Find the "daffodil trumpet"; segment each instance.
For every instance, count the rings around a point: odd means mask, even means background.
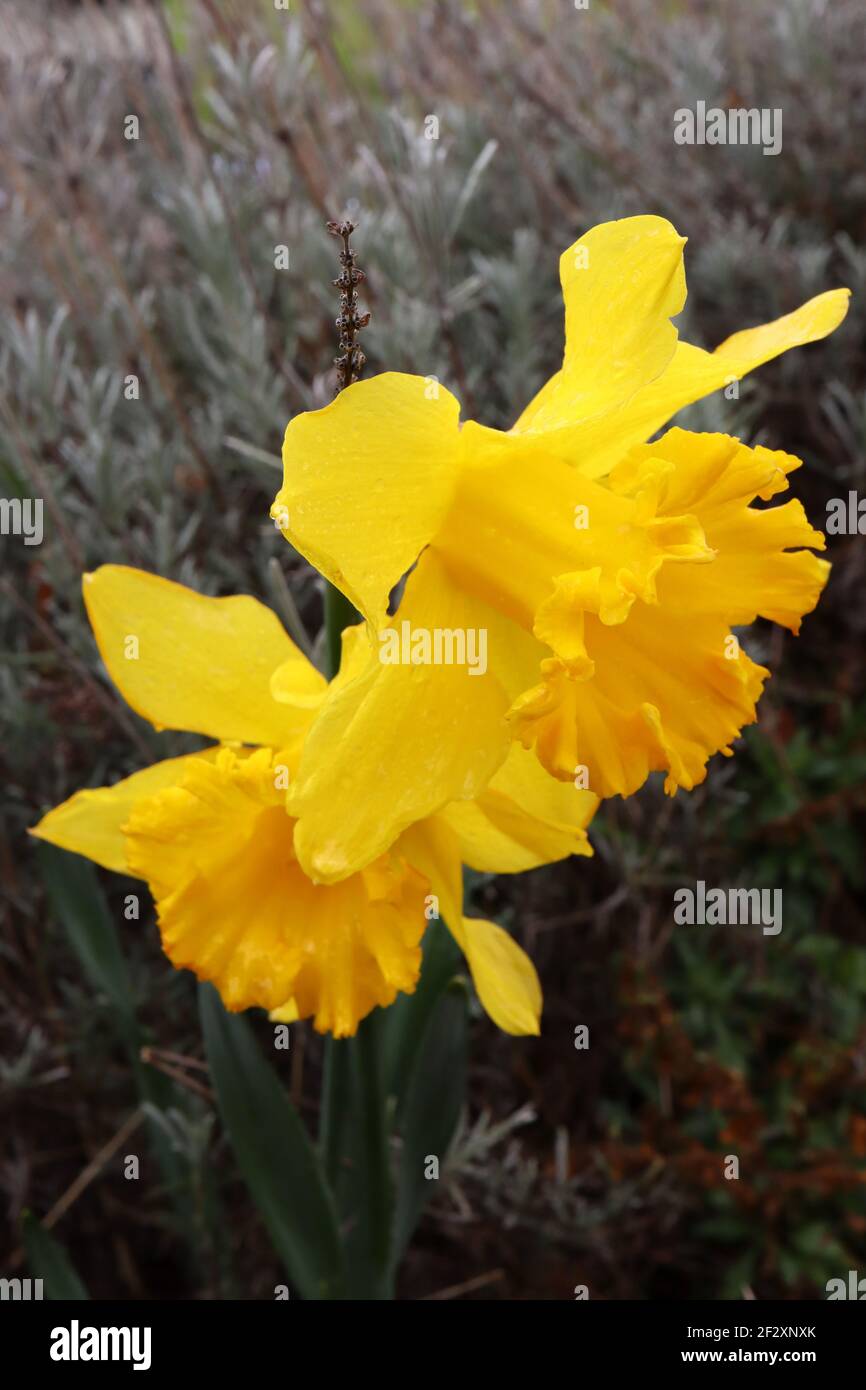
[[[361,1018],[415,988],[421,963],[421,939],[428,922],[440,914],[465,954],[480,1000],[495,1023],[511,1034],[538,1033],[542,997],[535,969],[512,937],[496,924],[462,915],[462,861],[493,872],[514,872],[572,854],[591,853],[585,830],[598,802],[592,795],[560,786],[543,775],[531,755],[518,746],[476,800],[457,804],[406,828],[386,850],[373,850],[360,870],[325,885],[306,873],[295,852],[294,785],[303,750],[329,689],[327,681],[292,642],[273,613],[250,596],[211,598],[143,571],[110,565],[84,577],[85,606],[106,668],[128,704],[158,729],[187,730],[217,741],[194,754],[162,760],[108,787],[82,790],[44,816],[31,833],[110,869],[146,880],[155,899],[163,947],[173,964],[215,984],[229,1010],[264,1007],[277,1021],[311,1017],[316,1029],[341,1038],[355,1033]],[[330,688],[351,684],[367,653],[362,625],[343,632],[341,669]]]

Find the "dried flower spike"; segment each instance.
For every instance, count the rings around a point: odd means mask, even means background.
[[[341,270],[340,276],[332,282],[340,291],[340,315],[335,321],[340,333],[340,353],[334,360],[337,371],[335,395],[359,378],[366,361],[365,355],[355,340],[356,333],[368,324],[371,316],[369,312],[359,315],[356,287],[366,279],[365,273],[355,266],[355,254],[350,245],[350,238],[357,225],[350,221],[329,221],[326,228],[331,234],[342,238],[343,248],[340,254]]]

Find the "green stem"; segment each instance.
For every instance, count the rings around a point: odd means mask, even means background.
[[[362,1297],[385,1299],[392,1297],[390,1270],[391,1228],[391,1191],[382,1050],[377,1017],[371,1016],[362,1023],[356,1039],[326,1040],[319,1139],[327,1174],[339,1212],[351,1217],[344,1245],[351,1278],[354,1268]],[[337,394],[360,376],[366,358],[356,342],[356,333],[367,324],[371,315],[358,313],[357,286],[364,280],[349,241],[356,226],[348,221],[329,221],[328,231],[342,239],[341,274],[334,283],[341,290],[340,347],[336,385]],[[361,617],[343,593],[326,580],[324,597],[325,675],[332,681],[340,669],[343,630],[357,623]],[[353,1142],[360,1129],[360,1144]]]
[[[338,1196],[342,1169],[341,1159],[344,1147],[344,1138],[350,1111],[351,1085],[351,1059],[347,1041],[336,1039],[329,1035],[325,1040],[323,1081],[320,1111],[319,1145],[328,1180],[336,1200]]]
[[[342,630],[360,621],[360,616],[348,598],[330,583],[326,582],[324,604],[326,643],[326,674],[329,680],[335,677],[340,667]]]
[[[385,1094],[379,1020],[375,1014],[364,1020],[355,1039],[337,1040],[329,1036],[326,1043],[320,1117],[319,1141],[327,1176],[340,1212],[351,1217],[355,1228],[349,1233],[347,1255],[355,1273],[356,1297],[384,1299],[392,1298],[391,1247],[392,1201]],[[328,583],[325,590],[326,672],[331,680],[339,670],[342,630],[360,619],[355,609],[340,591]],[[354,1126],[358,1126],[360,1143],[355,1142]],[[343,1197],[354,1211],[344,1211]]]
[[[329,1036],[326,1040],[320,1114],[319,1144],[332,1189],[337,1199],[342,1169],[343,1141],[349,1116],[351,1085],[351,1052],[349,1043]],[[325,581],[324,606],[326,675],[330,681],[339,671],[342,630],[359,616],[349,601],[335,586]]]
[[[358,1091],[363,1129],[363,1137],[367,1238],[368,1247],[365,1263],[371,1283],[365,1291],[367,1298],[389,1299],[393,1296],[390,1283],[392,1204],[392,1195],[380,1028],[381,1014],[376,1011],[366,1018],[359,1029],[354,1048],[357,1065]]]

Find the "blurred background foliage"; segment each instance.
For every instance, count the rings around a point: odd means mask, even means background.
[[[483,423],[508,426],[560,359],[562,322],[558,254],[592,223],[646,210],[668,216],[689,239],[683,336],[707,346],[840,283],[854,290],[851,315],[834,337],[763,368],[731,402],[719,394],[684,413],[681,422],[785,448],[806,460],[792,487],[821,527],[828,499],[866,488],[864,57],[860,0],[593,0],[585,11],[564,0],[332,0],[79,3],[0,3],[0,494],[45,499],[45,543],[3,537],[0,588],[4,926],[1,945],[3,1273],[21,1261],[23,1211],[46,1215],[93,1297],[271,1297],[281,1271],[222,1134],[202,1058],[193,983],[162,959],[149,904],[139,922],[124,920],[126,883],[99,877],[124,953],[114,960],[90,882],[77,919],[74,887],[41,874],[25,827],[78,787],[112,782],[147,761],[197,746],[183,735],[157,734],[123,706],[102,669],[80,602],[80,572],[108,561],[144,566],[210,593],[253,591],[286,616],[286,587],[312,637],[321,625],[321,584],[267,522],[286,419],[330,398],[336,261],[325,218],[352,214],[373,322],[364,339],[371,372],[391,368],[437,375]],[[864,932],[864,539],[830,537],[831,586],[798,640],[760,625],[744,641],[775,675],[735,760],[716,759],[702,788],[668,801],[657,786],[606,807],[594,825],[595,857],[512,879],[473,878],[475,903],[514,931],[538,964],[546,996],[542,1039],[512,1042],[474,1013],[468,1109],[400,1281],[403,1297],[570,1298],[581,1283],[597,1298],[823,1297],[826,1279],[866,1268],[866,939]],[[672,927],[673,890],[694,881],[784,888],[785,929]],[[783,109],[783,152],[673,145],[673,110],[696,102]],[[300,1110],[314,1118],[322,1045],[304,1024],[278,1064]],[[123,1180],[128,1125],[150,1132],[140,1183]],[[740,1180],[723,1179],[727,1153],[740,1155]],[[589,1050],[573,1046],[579,1024],[590,1028]],[[123,138],[127,116],[138,116],[139,139]]]

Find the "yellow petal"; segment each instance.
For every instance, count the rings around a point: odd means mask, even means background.
[[[462,860],[477,871],[497,873],[519,872],[574,855],[592,855],[586,830],[598,806],[598,798],[587,791],[551,777],[532,753],[514,743],[505,761],[476,800],[453,802],[438,813],[456,835]]]
[[[457,465],[459,403],[433,380],[396,373],[387,373],[349,386],[328,407],[296,416],[287,427],[283,449],[284,480],[270,513],[288,540],[352,601],[377,630],[384,622],[390,591],[410,568],[437,529],[448,504]]]
[[[309,725],[315,693],[324,694],[325,681],[290,640],[273,612],[250,596],[207,598],[185,587],[137,569],[108,565],[84,577],[83,592],[89,618],[107,670],[130,706],[157,727],[195,731],[217,739],[281,746]],[[280,705],[271,698],[269,683],[274,670],[288,661],[295,665],[295,688],[305,690],[308,699],[301,709]]]
[[[588,788],[601,797],[633,794],[652,771],[667,770],[666,790],[673,792],[679,786],[690,789],[704,779],[706,762],[714,752],[728,751],[744,725],[755,720],[755,705],[768,672],[737,650],[726,656],[727,624],[705,616],[678,625],[660,604],[635,606],[626,624],[613,628],[587,618],[587,642],[595,663],[595,674],[587,681],[573,680],[555,659],[542,665],[542,683],[515,702],[511,715],[516,734],[535,749],[544,766],[556,777],[570,781],[579,767],[588,770]]]
[[[603,477],[632,446],[648,439],[680,409],[725,386],[790,349],[823,339],[835,330],[847,314],[850,290],[830,290],[808,301],[798,309],[770,323],[736,333],[711,353],[682,341],[678,343],[669,367],[655,380],[641,387],[628,403],[610,419],[579,421],[548,435],[548,447],[589,477]]]
[[[717,751],[727,752],[743,726],[752,722],[767,671],[750,661],[729,629],[750,622],[759,614],[797,629],[802,615],[814,606],[826,579],[827,565],[801,546],[823,546],[823,537],[810,528],[798,502],[774,508],[751,508],[753,498],[769,499],[784,488],[797,459],[762,448],[752,450],[726,435],[696,435],[674,429],[657,442],[636,449],[611,473],[610,488],[637,497],[650,481],[658,520],[687,506],[704,533],[713,558],[709,563],[664,565],[659,572],[654,596],[633,605],[625,623],[607,626],[593,613],[584,613],[583,639],[592,670],[588,675],[556,656],[541,663],[542,681],[517,700],[509,713],[516,732],[557,778],[571,779],[577,766],[588,768],[590,789],[601,796],[632,794],[652,770],[667,770],[666,790],[694,786],[704,778],[707,759]]]
[[[270,1021],[278,1023],[290,1023],[298,1021],[300,1017],[297,1005],[292,998],[283,1005],[270,1011],[269,1016]]]
[[[563,659],[586,665],[578,613],[583,609],[597,613],[604,623],[623,622],[636,598],[651,602],[657,573],[665,562],[708,561],[712,558],[697,520],[692,515],[657,515],[660,481],[642,475],[642,485],[634,494],[616,493],[549,454],[545,435],[510,435],[468,423],[461,433],[468,456],[456,486],[453,504],[432,546],[457,585],[552,646]]]
[[[370,649],[366,627],[361,623],[345,629],[341,635],[341,661],[339,670],[328,686],[329,693],[341,689],[364,670],[369,659]],[[298,704],[297,683],[297,665],[293,660],[276,669],[271,678],[270,687],[272,697],[280,703]],[[319,694],[316,704],[321,705],[323,697]]]
[[[192,757],[209,759],[216,755],[217,749],[208,749],[196,754],[161,761],[126,778],[112,786],[82,790],[46,814],[30,833],[38,838],[88,858],[105,868],[120,873],[133,873],[127,862],[125,839],[121,829],[128,819],[136,802],[181,781]]]
[[[517,433],[545,431],[606,413],[627,401],[638,389],[659,376],[667,366],[674,351],[678,333],[669,320],[683,308],[686,292],[682,252],[685,241],[667,220],[656,216],[636,216],[596,226],[561,255],[560,274],[565,304],[565,348],[563,366],[524,411],[514,428]]]
[[[829,565],[805,548],[826,549],[825,535],[810,525],[801,504],[796,498],[778,507],[752,507],[753,499],[769,500],[788,488],[788,475],[802,465],[796,457],[760,446],[752,449],[729,435],[697,434],[674,428],[653,444],[636,447],[610,474],[611,488],[633,488],[642,469],[663,463],[667,469],[660,504],[663,513],[676,512],[685,507],[696,511],[715,562],[675,574],[669,572],[660,579],[660,600],[668,613],[686,621],[692,614],[709,613],[719,615],[731,626],[746,626],[760,616],[798,632],[803,615],[814,610],[829,573]]]
[[[440,914],[465,955],[480,1002],[492,1020],[507,1033],[514,1035],[537,1035],[540,1030],[542,994],[536,971],[530,959],[507,932],[495,924],[482,919],[467,918],[462,915],[462,874],[457,836],[439,816],[411,827],[400,840],[399,850],[426,878],[440,902]]]
[[[395,845],[395,852],[408,860],[418,872],[424,876],[438,901],[438,913],[452,932],[463,919],[463,872],[458,838],[451,828],[439,815],[416,822],[408,827]]]
[[[293,822],[286,813],[271,753],[264,748],[243,759],[225,748],[211,761],[191,759],[181,784],[136,802],[126,828],[128,861],[135,872],[147,880],[156,899],[164,950],[175,965],[215,984],[229,1010],[255,1006],[281,1011],[292,1000],[298,1017],[312,1016],[317,1030],[347,1036],[373,1007],[392,1003],[398,990],[412,992],[418,979],[427,880],[401,860],[390,857],[334,887],[317,887],[304,875],[293,854]]]
[[[539,1035],[542,1004],[542,993],[536,970],[529,957],[505,930],[490,921],[464,917],[457,929],[451,929],[466,957],[480,1002],[492,1020],[506,1033],[519,1036]]]
[[[376,644],[361,675],[345,685],[334,685],[307,739],[291,800],[291,810],[299,819],[295,840],[297,856],[314,881],[332,883],[364,866],[390,846],[402,830],[455,797],[470,797],[482,788],[506,754],[510,738],[503,718],[511,700],[489,669],[473,676],[468,665],[387,663],[379,658],[389,652]],[[510,630],[500,617],[454,587],[436,554],[428,549],[411,576],[393,630],[400,640],[404,621],[411,635],[471,631],[484,635],[488,648],[511,646]]]
[[[847,314],[851,292],[847,287],[828,291],[814,297],[792,312],[766,324],[734,333],[721,343],[711,355],[736,366],[740,372],[744,373],[792,348],[817,341],[827,336],[837,328]]]

